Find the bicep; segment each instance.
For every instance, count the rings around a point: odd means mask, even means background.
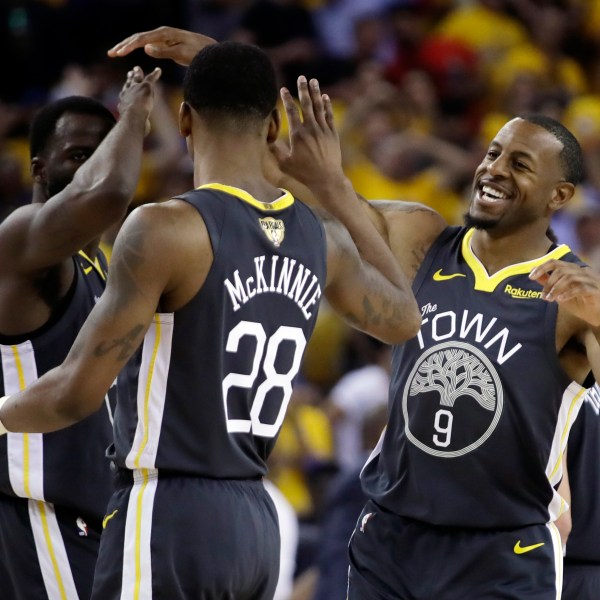
[[[368,202],[372,209],[386,225],[379,227],[385,229],[384,238],[399,264],[410,279],[413,279],[430,247],[447,225],[444,219],[434,210],[422,204],[397,200],[377,200]]]
[[[104,393],[127,361],[139,346],[154,317],[163,290],[169,277],[168,261],[155,259],[160,243],[149,226],[147,216],[132,214],[119,234],[114,247],[106,290],[86,321],[70,353],[66,364],[73,363],[73,369],[84,375],[95,373],[92,384]]]
[[[3,266],[14,273],[29,273],[55,265],[67,259],[103,232],[110,223],[116,220],[116,216],[108,209],[100,211],[91,193],[88,201],[85,193],[71,183],[61,192],[45,203],[34,203],[16,210],[0,226],[0,256],[10,261],[3,260]]]

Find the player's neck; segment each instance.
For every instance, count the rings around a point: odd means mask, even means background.
[[[507,235],[497,236],[487,231],[476,230],[471,240],[471,249],[486,269],[487,273],[491,275],[506,267],[538,258],[544,255],[549,251],[551,243],[545,234],[545,229],[540,232],[522,231]]]
[[[269,197],[268,201],[276,199],[280,194],[277,190],[263,175],[263,156],[267,149],[256,144],[256,139],[248,140],[242,137],[235,141],[228,137],[215,140],[209,140],[208,146],[204,146],[201,151],[194,153],[194,186],[198,187],[205,184],[218,183],[242,189],[255,197],[262,199]]]

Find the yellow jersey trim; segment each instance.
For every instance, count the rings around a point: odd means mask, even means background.
[[[93,260],[82,250],[77,253],[90,263],[91,267],[95,269],[103,280],[106,280],[106,275],[102,269],[99,261],[97,257]],[[88,268],[83,268],[85,274],[87,275],[91,270],[88,266]]]
[[[236,197],[262,211],[279,211],[289,207],[294,203],[294,197],[289,191],[280,188],[282,195],[277,199],[270,203],[259,201],[247,192],[239,188],[219,183],[209,183],[201,186],[195,189],[213,189],[225,192]]]
[[[471,269],[474,275],[475,283],[474,289],[479,291],[492,292],[507,278],[516,275],[529,274],[533,268],[542,264],[548,260],[555,259],[559,259],[571,251],[567,245],[562,244],[542,257],[508,266],[490,276],[483,265],[476,256],[471,247],[471,240],[475,229],[472,228],[467,231],[462,241],[462,254],[467,264]]]

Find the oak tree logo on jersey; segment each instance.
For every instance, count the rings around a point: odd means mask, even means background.
[[[503,408],[503,393],[498,374],[490,360],[479,350],[470,344],[454,341],[433,346],[420,357],[409,374],[403,395],[403,409],[407,438],[416,446],[426,453],[439,457],[452,458],[467,454],[482,445],[490,436],[498,424]]]
[[[279,247],[283,241],[285,234],[285,226],[283,221],[272,217],[266,217],[264,218],[259,218],[259,222],[263,231],[269,240],[273,243],[275,247]]]

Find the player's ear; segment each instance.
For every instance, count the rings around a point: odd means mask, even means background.
[[[575,186],[569,182],[559,182],[553,192],[549,207],[552,211],[556,211],[562,208],[573,196],[575,192]]]
[[[181,103],[178,116],[178,121],[179,131],[182,136],[186,138],[191,134],[192,128],[192,121],[191,108],[188,103],[184,101]]]
[[[268,143],[274,143],[278,138],[281,125],[281,115],[278,108],[274,108],[272,112],[270,118],[268,131],[267,135],[267,139]]]
[[[30,168],[30,173],[32,178],[34,182],[40,184],[44,182],[46,177],[45,170],[45,165],[44,160],[38,157],[34,157],[31,161]]]

